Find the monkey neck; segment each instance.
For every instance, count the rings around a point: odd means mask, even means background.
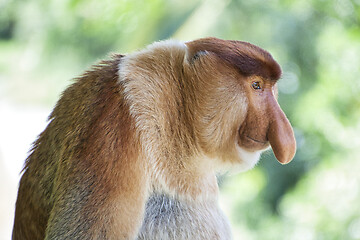
[[[216,200],[218,195],[218,187],[215,172],[216,167],[211,164],[213,159],[209,159],[204,156],[198,156],[195,154],[188,151],[186,147],[179,148],[176,143],[170,141],[165,139],[175,139],[165,137],[159,139],[158,144],[160,145],[155,146],[147,152],[147,159],[149,162],[148,169],[152,180],[154,191],[165,193],[184,199],[200,201],[209,201]]]
[[[184,169],[175,169],[171,167],[164,167],[160,174],[156,170],[152,172],[153,192],[164,193],[181,199],[200,202],[215,201],[217,200],[218,192],[218,186],[216,177],[213,172],[197,172],[196,170]]]

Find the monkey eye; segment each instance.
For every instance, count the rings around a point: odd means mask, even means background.
[[[252,82],[252,88],[256,90],[261,89],[261,85],[260,82],[256,81]]]

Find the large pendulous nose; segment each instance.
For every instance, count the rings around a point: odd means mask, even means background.
[[[270,118],[269,126],[267,134],[267,137],[269,141],[275,156],[281,164],[286,164],[290,162],[294,157],[296,150],[296,142],[291,124],[275,99],[272,100],[270,104],[268,111]]]

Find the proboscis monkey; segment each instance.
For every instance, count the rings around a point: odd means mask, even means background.
[[[268,52],[249,43],[238,41],[229,41],[212,38],[206,38],[184,43],[175,41],[158,42],[141,51],[126,55],[115,55],[111,60],[102,62],[80,77],[63,94],[49,118],[49,124],[36,141],[26,163],[17,198],[13,239],[190,239],[231,239],[231,232],[228,222],[218,206],[218,187],[215,175],[219,169],[236,166],[242,170],[251,169],[257,162],[261,152],[271,146],[278,161],[284,164],[292,160],[296,147],[292,127],[277,102],[276,83],[282,73],[280,67]]]

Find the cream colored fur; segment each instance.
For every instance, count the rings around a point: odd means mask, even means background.
[[[247,102],[241,87],[233,81],[237,74],[219,65],[213,58],[205,53],[194,64],[187,53],[187,47],[185,43],[170,40],[168,41],[155,43],[144,50],[125,56],[119,67],[119,79],[125,90],[125,96],[130,107],[130,112],[136,122],[136,128],[142,142],[143,149],[150,165],[149,172],[151,176],[153,187],[148,194],[153,197],[164,194],[166,203],[176,202],[182,205],[181,201],[194,203],[187,206],[187,212],[194,212],[195,216],[184,216],[180,214],[181,222],[192,221],[192,219],[201,219],[202,211],[208,212],[202,218],[210,226],[219,226],[217,238],[213,238],[209,235],[199,233],[197,238],[187,238],[186,234],[178,239],[230,239],[230,235],[227,221],[217,206],[218,187],[215,175],[217,171],[222,170],[222,166],[238,166],[240,170],[247,170],[253,167],[259,159],[260,151],[254,152],[248,152],[237,145],[238,129],[245,117],[247,109]],[[146,216],[142,230],[154,233],[150,230],[154,224],[149,218],[151,210],[147,209]],[[167,219],[175,224],[173,219]]]

